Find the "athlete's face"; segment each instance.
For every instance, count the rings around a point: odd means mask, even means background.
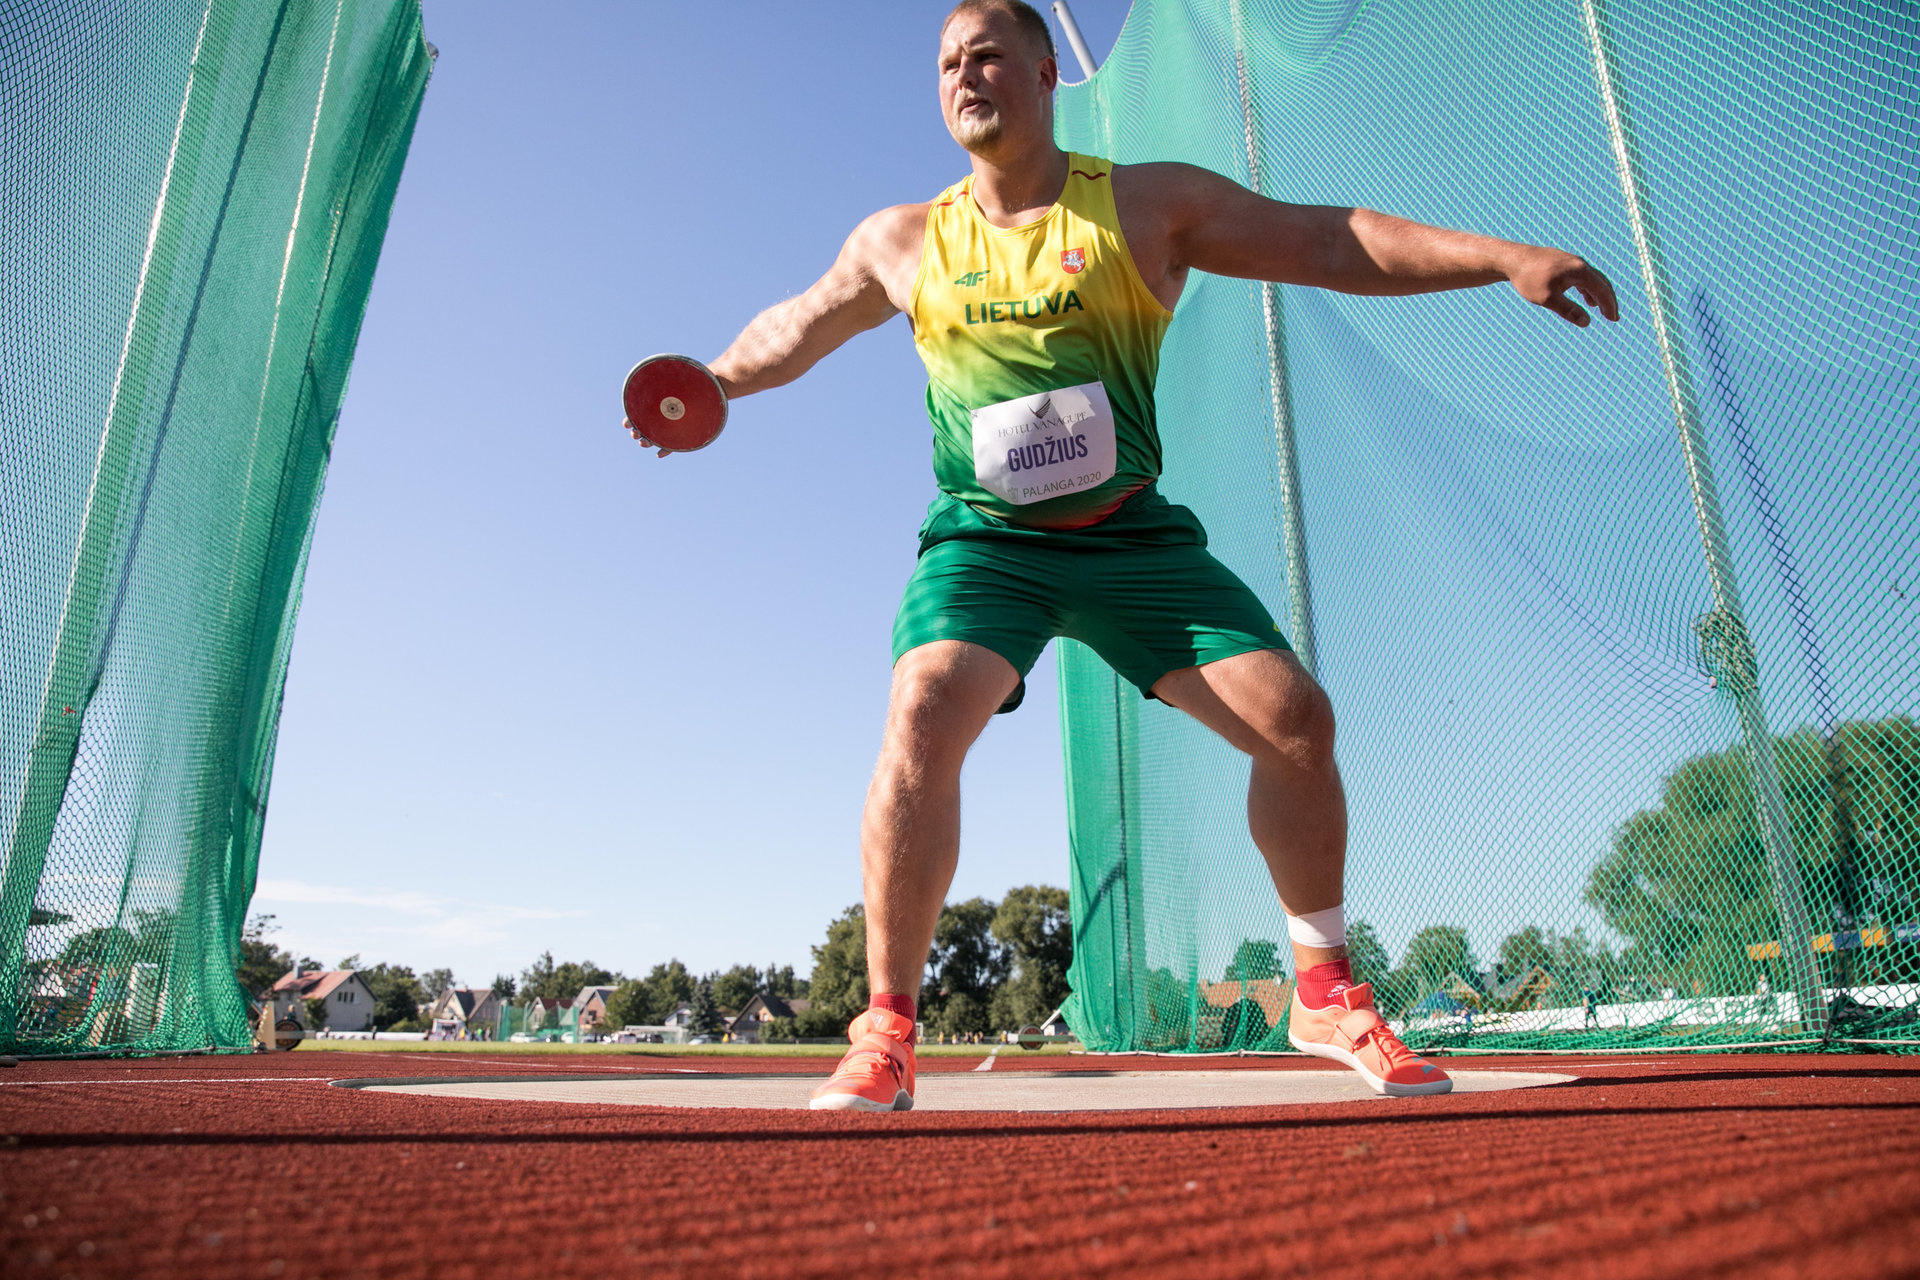
[[[957,14],[943,32],[939,62],[941,110],[952,137],[969,152],[984,153],[1052,138],[1051,93],[1058,78],[1055,60],[1034,47],[1009,14],[998,11]]]

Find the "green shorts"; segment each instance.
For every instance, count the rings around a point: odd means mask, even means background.
[[[922,549],[893,624],[894,661],[913,648],[938,640],[963,640],[984,646],[1008,660],[1022,681],[1000,711],[1013,711],[1024,697],[1024,679],[1051,637],[1066,636],[1087,645],[1144,694],[1166,673],[1255,650],[1291,648],[1269,611],[1245,584],[1206,550],[1207,536],[1196,515],[1148,487],[1098,525],[1072,532],[1026,528],[992,517],[944,494],[935,500],[920,533]]]

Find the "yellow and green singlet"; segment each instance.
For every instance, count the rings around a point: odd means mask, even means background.
[[[1058,201],[1041,219],[1009,229],[991,225],[974,202],[971,176],[942,193],[928,208],[922,258],[908,309],[917,348],[928,371],[927,409],[934,431],[934,471],[941,490],[994,517],[1035,528],[1078,529],[1097,523],[1158,476],[1162,461],[1153,400],[1160,344],[1172,316],[1147,289],[1123,240],[1115,210],[1109,161],[1072,152],[1067,181]]]

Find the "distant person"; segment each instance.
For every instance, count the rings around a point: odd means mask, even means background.
[[[1157,493],[1162,458],[1154,396],[1161,342],[1192,271],[1374,295],[1407,295],[1509,282],[1523,299],[1583,327],[1590,318],[1568,291],[1617,319],[1613,288],[1600,272],[1573,254],[1410,222],[1364,209],[1297,206],[1265,199],[1210,171],[1182,163],[1123,164],[1058,148],[1052,122],[1058,69],[1046,20],[1019,0],[964,0],[944,20],[939,43],[938,92],[946,127],[971,159],[971,174],[930,201],[887,208],[862,221],[818,283],[756,317],[711,367],[730,398],[788,384],[852,337],[904,312],[927,373],[937,495],[920,534],[921,552],[893,626],[893,689],[879,762],[868,794],[861,838],[871,1007],[849,1027],[851,1048],[811,1102],[819,1109],[900,1110],[913,1105],[916,992],[958,856],[961,762],[992,716],[1019,706],[1027,672],[1054,636],[1081,639],[1143,693],[1188,713],[1252,758],[1249,825],[1286,911],[1298,978],[1289,1016],[1294,1046],[1355,1068],[1377,1093],[1445,1093],[1452,1081],[1395,1037],[1350,969],[1343,899],[1347,809],[1335,761],[1333,709],[1258,597],[1208,552],[1201,522]],[[804,538],[807,503],[846,501],[834,469],[852,437],[818,441],[818,473],[796,477],[796,505],[782,529]]]

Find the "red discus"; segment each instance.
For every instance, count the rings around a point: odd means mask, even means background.
[[[627,423],[654,445],[677,453],[701,449],[718,437],[728,418],[728,400],[718,380],[704,364],[687,356],[663,353],[638,362],[627,376],[622,394]]]

